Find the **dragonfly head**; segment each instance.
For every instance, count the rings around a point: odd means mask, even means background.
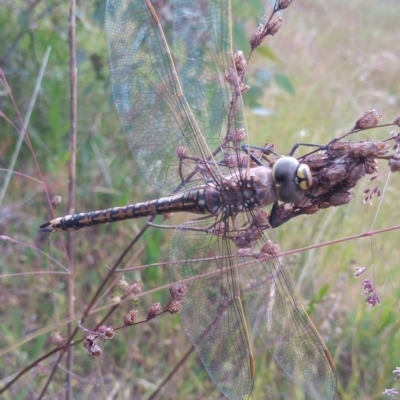
[[[272,168],[272,177],[273,179],[277,197],[281,201],[287,203],[296,203],[304,197],[306,191],[310,189],[312,185],[312,175],[309,167],[305,164],[301,164],[296,158],[288,156],[284,156],[275,163]]]

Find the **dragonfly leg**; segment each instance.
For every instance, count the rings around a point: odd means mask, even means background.
[[[252,149],[260,150],[263,154],[263,158],[266,155],[273,154],[278,157],[278,154],[273,150],[269,148],[265,147],[264,147],[245,144],[241,146],[241,147],[244,152],[249,155],[254,162],[259,165],[264,166],[266,165],[255,155],[255,154],[251,152],[251,148]],[[264,158],[270,163],[267,157]]]
[[[295,143],[295,144],[289,153],[289,156],[293,156],[293,155],[295,152],[300,146],[315,147],[319,148],[321,150],[326,150],[329,145],[328,146],[324,145],[315,144],[307,143]]]

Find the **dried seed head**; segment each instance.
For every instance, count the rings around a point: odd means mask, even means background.
[[[351,144],[351,154],[357,157],[363,157],[367,158],[376,157],[380,157],[386,154],[389,147],[389,145],[383,142],[378,141],[376,142],[371,142],[368,140],[363,140],[356,143]]]
[[[260,24],[255,30],[253,33],[249,43],[250,43],[252,49],[258,48],[265,36],[265,26],[262,24]]]
[[[373,306],[380,304],[380,299],[377,293],[376,292],[375,285],[373,281],[369,279],[365,279],[364,281],[363,279],[363,288],[364,292],[363,293],[365,297],[365,302],[370,305]]]
[[[122,299],[121,300],[121,296],[115,295],[113,295],[109,298],[111,298],[111,302],[114,304],[118,304],[121,303]]]
[[[331,185],[333,185],[339,182],[341,182],[346,175],[347,172],[346,165],[338,163],[336,164],[328,167],[321,171],[323,173],[324,179],[329,181]]]
[[[267,31],[266,35],[272,35],[272,36],[276,34],[282,26],[283,24],[283,20],[282,16],[278,15],[275,15],[269,22],[267,26]]]
[[[319,209],[318,205],[311,205],[304,208],[304,213],[307,215],[311,215],[319,211]]]
[[[57,346],[57,347],[61,347],[63,345],[64,341],[64,339],[60,333],[61,332],[55,332],[50,335],[50,339],[51,343]]]
[[[277,9],[280,10],[286,9],[291,3],[294,0],[279,0],[278,3]]]
[[[229,139],[233,142],[235,143],[240,142],[246,137],[245,129],[242,128],[234,130],[229,136]]]
[[[131,325],[134,324],[137,318],[138,312],[137,310],[131,310],[125,314],[123,318],[123,322],[125,326]]]
[[[394,153],[389,159],[389,164],[391,172],[398,172],[400,169],[400,153]]]
[[[242,82],[240,82],[239,87],[240,93],[242,94],[246,92],[248,90],[249,90],[250,87]]]
[[[173,300],[167,305],[166,309],[169,313],[173,314],[178,312],[181,310],[182,306],[182,301],[180,300]]]
[[[394,371],[393,369],[393,374],[395,375],[395,379],[400,379],[400,367],[396,367]]]
[[[229,168],[233,168],[241,166],[245,166],[247,165],[248,157],[242,154],[238,156],[237,154],[229,153],[225,153],[224,158],[224,164]]]
[[[136,295],[142,292],[143,283],[141,282],[134,282],[134,283],[128,286],[126,290],[126,294]]]
[[[123,291],[125,293],[127,289],[129,286],[129,284],[125,278],[125,277],[122,276],[118,281],[117,283],[117,287]]]
[[[254,227],[247,229],[244,233],[238,234],[235,238],[235,243],[238,248],[250,248],[254,246],[257,240],[261,237],[261,233],[260,229],[256,227]]]
[[[374,289],[374,286],[373,281],[369,280],[371,279],[366,279],[364,280],[363,281],[363,286],[364,294],[369,294],[373,293]]]
[[[277,258],[281,253],[281,249],[279,245],[277,244],[276,244],[270,240],[267,240],[264,244],[261,249],[261,253],[268,256],[268,258],[272,257]]]
[[[390,397],[395,397],[399,395],[400,393],[394,388],[390,388],[388,389],[384,389],[383,394]]]
[[[390,134],[390,135],[393,139],[395,142],[395,144],[393,146],[393,150],[395,150],[399,149],[400,141],[400,132],[391,131]]]
[[[366,297],[365,302],[373,307],[380,304],[380,299],[377,293],[374,293],[369,296]]]
[[[330,196],[328,201],[330,205],[335,207],[343,205],[349,203],[354,196],[353,192],[346,191],[345,192],[341,192],[335,193],[331,196]]]
[[[181,159],[185,158],[187,156],[187,152],[185,147],[183,146],[179,146],[176,153],[178,158]]]
[[[242,51],[237,50],[235,51],[234,52],[234,58],[236,69],[236,70],[241,72],[245,70],[247,66],[247,62]]]
[[[96,334],[97,333],[99,338],[104,341],[110,340],[114,338],[115,334],[115,333],[112,327],[108,327],[104,325],[100,325],[96,330]]]
[[[62,197],[57,195],[58,196],[56,196],[52,199],[51,204],[55,207],[59,205],[62,201]]]
[[[152,304],[152,306],[148,309],[147,316],[147,320],[151,319],[155,317],[162,312],[162,308],[160,302]]]
[[[376,197],[379,199],[381,195],[381,193],[378,186],[376,186],[371,190],[365,191],[366,196],[363,201],[365,205],[365,203],[370,203],[372,206],[372,200],[375,196]]]
[[[179,283],[174,285],[169,288],[170,293],[173,300],[177,300],[182,301],[187,292],[187,286]]]
[[[96,336],[94,335],[89,335],[87,336],[86,336],[82,343],[85,348],[86,348],[88,353],[90,357],[97,358],[101,356],[102,355],[102,351],[98,344],[97,345]]]
[[[357,267],[355,270],[354,276],[357,277],[364,273],[364,271],[368,268],[366,267]]]
[[[91,334],[85,337],[82,343],[85,348],[88,349],[96,343],[96,336]]]
[[[393,125],[394,124],[400,127],[400,115],[396,116],[398,117],[393,121]]]
[[[375,127],[379,122],[381,120],[382,116],[377,109],[371,109],[362,114],[357,120],[353,129],[353,130],[358,129],[362,130]]]
[[[378,172],[378,162],[375,160],[366,160],[364,164],[361,166],[356,167],[356,168],[360,168],[363,167],[365,171],[365,174],[372,174]],[[351,174],[350,175],[351,177]]]
[[[97,341],[94,345],[87,349],[87,351],[90,357],[95,358],[99,358],[102,354],[102,350],[98,344],[97,345]]]
[[[233,69],[231,68],[229,68],[225,71],[224,76],[225,78],[228,83],[232,86],[237,86],[238,80],[237,72]]]
[[[256,226],[257,227],[262,227],[268,224],[268,214],[265,210],[261,209],[259,209],[257,213],[258,214],[255,214],[252,220],[252,225]]]

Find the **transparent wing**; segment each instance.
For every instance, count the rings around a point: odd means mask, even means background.
[[[174,191],[193,171],[193,167],[180,166],[177,154],[178,146],[183,146],[193,154],[202,159],[210,158],[211,154],[185,99],[165,40],[158,20],[149,2],[145,0],[108,0],[106,11],[106,27],[111,69],[111,75],[115,104],[130,148],[142,172],[153,186],[164,191]]]
[[[174,233],[171,243],[171,259],[170,274],[172,282],[184,281],[188,288],[181,313],[181,319],[186,332],[193,343],[207,371],[223,393],[231,399],[243,399],[250,395],[253,383],[252,361],[252,348],[242,307],[242,301],[249,317],[249,326],[254,336],[258,335],[264,345],[272,354],[290,378],[307,393],[316,399],[329,400],[334,398],[336,391],[336,379],[335,368],[327,349],[296,295],[290,274],[281,256],[279,246],[267,239],[264,232],[269,225],[262,212],[239,214],[233,226],[226,221],[216,223],[212,218],[193,221],[182,225]]]
[[[334,398],[336,391],[336,376],[333,362],[327,349],[303,307],[295,292],[294,285],[288,268],[282,256],[279,256],[280,250],[276,240],[268,240],[263,233],[258,240],[250,247],[239,252],[245,256],[238,259],[242,266],[239,270],[244,303],[249,315],[249,323],[253,333],[258,335],[264,344],[291,379],[307,393],[317,400],[330,400]],[[260,215],[256,217],[260,224]]]
[[[230,242],[226,241],[220,242],[216,236],[206,234],[205,230],[211,226],[215,219],[207,219],[191,221],[182,225],[175,230],[171,239],[170,250],[170,274],[171,282],[178,282],[184,280],[188,290],[183,302],[183,307],[180,312],[180,316],[184,329],[195,347],[203,363],[209,374],[219,388],[229,399],[244,399],[249,398],[253,387],[251,349],[244,316],[240,300],[237,296],[235,273],[234,269],[229,267],[236,265],[229,250]]]
[[[177,50],[179,63],[188,56],[191,60],[182,66],[183,84],[181,84],[159,22],[148,0],[107,0],[106,27],[111,69],[111,75],[115,104],[130,148],[143,174],[152,186],[165,192],[172,192],[189,188],[199,184],[199,179],[217,180],[225,173],[213,158],[210,148],[223,159],[224,153],[216,148],[221,144],[221,127],[229,125],[231,132],[237,124],[241,101],[236,101],[228,119],[226,112],[229,86],[223,78],[228,64],[233,65],[231,53],[223,53],[228,48],[217,44],[227,40],[227,29],[217,29],[223,22],[227,26],[228,4],[224,5],[223,11],[215,11],[208,2],[201,2],[205,9],[197,10],[200,19],[187,18],[195,11],[184,8],[177,11],[175,28],[181,26],[183,34],[188,34],[188,30],[192,30],[191,41],[178,43]],[[205,42],[205,35],[197,30],[197,26],[215,31],[208,32],[215,40]],[[193,68],[197,61],[204,72],[199,72]],[[192,58],[206,56],[203,61]],[[199,84],[192,85],[197,78],[198,72]],[[184,95],[188,92],[189,103]],[[182,15],[184,10],[190,14]],[[182,149],[179,157],[178,149]]]
[[[210,147],[214,149],[222,142],[227,132],[227,118],[230,108],[230,101],[232,97],[232,90],[225,78],[226,71],[232,67],[233,51],[232,53],[230,2],[226,0],[195,1],[187,0],[174,0],[174,57],[185,96],[191,108]],[[241,115],[241,104],[236,105],[234,123],[236,129],[240,127]]]

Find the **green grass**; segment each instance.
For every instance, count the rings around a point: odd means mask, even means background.
[[[290,95],[275,83],[266,86],[259,105],[274,111],[274,115],[262,117],[247,113],[247,121],[252,144],[274,142],[279,153],[288,153],[295,142],[325,143],[352,128],[357,117],[368,108],[379,108],[386,122],[393,120],[400,113],[399,33],[398,18],[400,6],[396,0],[376,2],[333,0],[296,0],[284,13],[285,23],[280,32],[265,43],[280,61],[274,62],[258,53],[252,60],[250,70],[284,74],[295,88],[295,95]],[[312,303],[312,318],[335,360],[338,374],[338,399],[380,399],[385,388],[396,386],[391,372],[399,363],[397,352],[400,343],[398,298],[400,294],[398,231],[299,253],[289,259],[300,296],[307,308]],[[59,329],[66,338],[67,290],[65,239],[63,235],[48,236],[38,233],[38,226],[50,216],[43,189],[39,183],[22,175],[13,174],[0,209],[0,235],[11,237],[12,241],[0,240],[0,355],[0,388],[12,376],[54,347],[49,341],[49,335]],[[142,179],[127,148],[112,102],[108,78],[107,55],[102,23],[102,6],[95,3],[82,6],[78,26],[79,102],[76,209],[80,211],[126,204],[151,198],[157,194]],[[32,115],[29,132],[36,156],[51,194],[61,195],[65,200],[56,212],[61,216],[68,194],[68,158],[69,101],[67,24],[69,7],[65,4],[46,12],[30,35],[25,34],[2,66],[20,111],[25,115],[44,52],[50,44],[52,49],[41,90]],[[74,352],[74,396],[80,399],[105,398],[113,392],[118,399],[146,399],[191,346],[176,316],[166,315],[147,324],[119,331],[115,339],[103,345],[103,356],[98,360],[89,359],[80,344]],[[348,206],[324,210],[312,216],[296,218],[276,230],[283,249],[289,250],[369,231],[377,214],[374,229],[397,225],[400,218],[397,202],[398,176],[392,175],[380,210],[376,199],[371,206],[362,204],[363,190],[378,183],[365,181],[357,186],[355,199]],[[120,253],[143,225],[141,220],[75,232],[74,281],[76,294],[75,309],[77,313],[84,309]],[[223,399],[194,352],[165,387],[159,399]],[[257,374],[253,399],[306,399],[305,395],[287,377],[268,354],[261,354],[257,359]],[[4,57],[29,15],[31,22],[45,11],[44,7],[25,14],[23,2],[16,2],[13,10],[0,5],[1,36],[0,57]],[[134,267],[168,260],[168,235],[157,233],[150,234],[130,253],[121,268]],[[5,399],[36,398],[56,361],[54,354],[28,373],[3,395]],[[168,300],[168,293],[164,288],[123,306],[107,321],[107,325],[120,326],[124,311],[137,307],[142,316],[153,302]],[[142,280],[146,291],[168,284],[167,266],[124,274],[129,281]],[[0,133],[0,167],[7,169],[15,146],[17,134],[10,124],[2,123]],[[361,280],[374,274],[382,304],[374,309],[364,303]],[[22,146],[14,171],[38,179],[32,155],[27,146]],[[107,292],[86,322],[85,327],[95,327],[113,303]],[[62,397],[65,372],[59,367],[46,393]],[[18,123],[15,109],[2,91],[1,108],[10,121]],[[388,129],[368,132],[354,138],[368,137],[374,140],[388,137]],[[373,267],[358,279],[353,277],[354,266]],[[89,59],[99,54],[102,70],[96,73]],[[242,16],[248,9],[239,4],[234,7],[233,14]],[[382,177],[378,182],[382,190],[388,168],[382,163]],[[248,32],[256,25],[246,20]],[[0,184],[7,172],[0,170]],[[171,225],[181,220],[176,216]]]

